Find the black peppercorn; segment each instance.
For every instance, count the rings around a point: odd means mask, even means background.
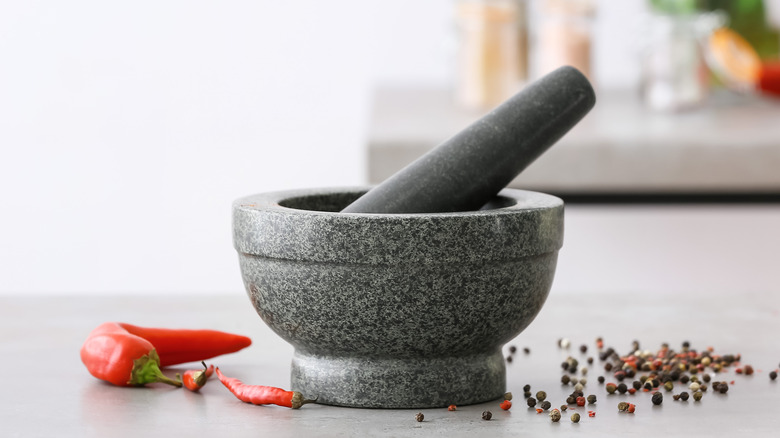
[[[587,358],[587,363],[590,364],[588,365],[593,364],[594,360],[594,358],[592,356]]]
[[[525,393],[524,391],[524,398],[526,398],[526,399],[532,396],[532,393],[530,391],[526,391]]]
[[[604,365],[604,368],[606,372],[610,372],[613,368],[613,367],[612,363],[608,362]]]
[[[545,400],[547,395],[545,391],[539,391],[536,393],[536,397],[540,402]]]
[[[627,368],[625,371],[625,376],[629,378],[633,378],[634,377],[636,373],[634,369],[632,368]]]
[[[686,350],[690,348],[690,342],[688,341],[684,341],[682,344],[683,349],[685,349]]]
[[[685,384],[690,380],[688,376],[686,375],[681,375],[679,380],[680,380],[681,383]]]
[[[537,402],[535,398],[531,397],[530,397],[526,400],[529,407],[533,407],[536,406]]]
[[[775,381],[778,375],[777,371],[771,371],[769,374],[770,379]]]
[[[524,354],[530,354],[530,348],[526,347],[523,348]]]
[[[651,380],[649,379],[647,380],[646,380],[643,386],[645,389],[649,390],[653,389],[653,385]]]
[[[599,376],[597,379],[597,380],[599,384],[603,384],[605,381],[605,380],[604,376]]]
[[[626,375],[626,374],[624,371],[620,370],[614,373],[614,377],[619,381],[623,381],[625,379]]]
[[[568,404],[572,404],[576,403],[576,397],[575,397],[571,395],[567,397],[566,402]]]
[[[579,347],[581,353],[586,353],[588,348],[587,345],[583,344]]]
[[[547,410],[551,408],[551,403],[548,401],[546,400],[541,403],[541,408],[546,411]]]
[[[674,394],[673,396],[673,400],[678,401],[680,399],[680,395],[678,394]]]
[[[523,391],[526,392],[530,391],[531,387],[531,385],[529,384],[527,384],[523,386]]]
[[[509,363],[511,363],[513,359],[513,357],[512,356],[508,356],[507,358],[506,356],[506,361]]]
[[[642,382],[638,380],[635,380],[632,384],[633,388],[637,390],[641,389],[642,385]]]
[[[570,383],[571,378],[570,380],[570,376],[565,374],[561,376],[561,383],[565,385]]]
[[[597,398],[596,395],[592,394],[590,395],[588,395],[587,400],[588,404],[594,404],[597,402]]]
[[[415,417],[416,421],[418,422],[422,422],[424,420],[424,416],[423,413],[417,413]]]
[[[658,392],[654,392],[656,393],[653,393],[651,400],[654,405],[659,405],[661,404],[663,400],[663,396],[662,393]]]
[[[689,398],[689,393],[684,391],[680,393],[680,399],[683,401],[687,401]]]
[[[702,376],[704,382],[710,382],[711,378],[710,374],[706,373]]]
[[[725,382],[721,382],[721,384],[719,388],[719,392],[723,394],[727,393],[729,388],[728,385],[728,383],[724,381]]]
[[[492,413],[489,411],[483,411],[482,415],[482,419],[485,420],[491,420],[492,416]]]
[[[509,351],[511,354],[515,354],[517,350],[517,348],[513,345],[509,347]]]
[[[624,383],[620,383],[617,387],[618,392],[622,393],[620,394],[625,394],[627,391],[627,385]]]
[[[562,411],[562,412],[567,410],[568,408],[568,406],[564,404],[560,406],[560,411]]]

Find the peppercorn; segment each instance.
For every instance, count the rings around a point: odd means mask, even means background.
[[[633,404],[629,403],[627,411],[629,413],[634,413],[636,408],[637,407]]]
[[[529,392],[531,388],[531,385],[529,384],[527,384],[523,386],[523,391],[525,392]]]
[[[653,389],[653,384],[651,380],[649,379],[643,384],[644,389],[649,390]]]
[[[652,396],[651,400],[654,405],[659,405],[662,403],[663,399],[663,394],[659,392],[654,392]]]
[[[551,407],[551,402],[547,400],[546,400],[541,403],[541,408],[546,411],[547,409],[548,411]]]
[[[617,388],[615,384],[613,383],[607,383],[605,388],[608,393],[610,394],[614,394]]]
[[[560,406],[560,409],[562,412],[567,410],[568,408],[568,406],[564,404]]]
[[[706,392],[708,388],[707,385],[703,384],[701,384],[699,388],[700,391],[702,392]]]
[[[752,366],[750,365],[745,365],[744,369],[745,375],[752,375],[754,372],[754,370]]]
[[[628,388],[628,393],[632,395],[636,393],[637,390],[636,389],[632,387],[633,388]]]
[[[697,375],[696,377],[695,375],[690,377],[690,382],[692,382],[699,383],[699,379]]]
[[[598,376],[597,380],[599,384],[603,384],[605,381],[605,377],[603,376]]]
[[[512,400],[513,396],[511,392],[506,392],[504,395],[504,399],[507,400]]]
[[[569,340],[565,338],[561,338],[558,343],[560,348],[568,349],[570,345],[570,341]]]
[[[581,374],[583,375],[587,375],[588,370],[587,367],[582,367],[581,370]]]
[[[559,421],[561,418],[561,414],[559,410],[557,409],[553,409],[550,413],[549,415],[552,422],[559,422]]]
[[[701,386],[699,383],[695,382],[694,382],[689,385],[689,389],[691,389],[691,391],[695,392],[699,390]]]
[[[628,409],[629,404],[628,403],[623,401],[618,403],[618,409],[619,411],[624,412]]]
[[[690,342],[688,341],[684,341],[682,344],[683,351],[684,350],[688,350],[690,347]]]
[[[572,404],[576,403],[576,398],[572,395],[571,395],[567,397],[566,402],[568,404]]]
[[[576,404],[581,407],[585,405],[586,399],[583,397],[581,396],[576,398]]]
[[[625,394],[627,391],[627,385],[624,383],[620,383],[617,387],[618,392],[622,393],[620,394]]]
[[[586,344],[582,344],[579,348],[579,349],[581,353],[586,353],[588,348]]]
[[[723,394],[724,394],[727,392],[728,392],[729,387],[727,382],[723,381],[725,382],[721,382],[719,389],[719,392]]]
[[[673,396],[673,400],[676,401],[678,401],[680,399],[680,395],[678,394],[674,394]]]
[[[710,374],[706,373],[702,376],[704,382],[710,382],[711,378]]]
[[[580,384],[584,386],[585,385],[587,384],[587,379],[585,378],[581,378],[579,381]]]
[[[573,423],[578,423],[580,420],[580,414],[575,412],[570,418]]]
[[[636,374],[636,371],[634,370],[635,369],[630,367],[626,369],[625,370],[625,376],[629,378],[633,378]]]
[[[594,361],[594,358],[591,356],[587,358],[587,363],[590,365],[592,365]]]
[[[530,407],[532,407],[536,406],[537,402],[536,398],[530,397],[525,401],[527,401],[527,405]]]
[[[683,401],[687,401],[689,398],[689,393],[685,391],[684,391],[680,393],[680,399]]]
[[[574,386],[576,391],[582,391],[584,387],[581,383],[578,383]]]
[[[565,385],[570,383],[570,379],[569,375],[565,374],[561,376],[561,383]]]
[[[687,375],[681,375],[679,380],[680,380],[681,383],[686,384],[687,384],[690,379],[689,378]]]
[[[772,370],[769,374],[770,379],[775,381],[778,375],[777,371]]]
[[[632,384],[632,386],[633,388],[638,390],[639,389],[642,387],[642,382],[638,381],[640,380],[635,380]]]
[[[539,391],[536,393],[536,397],[540,402],[545,400],[547,395],[545,391]]]
[[[620,370],[614,373],[614,377],[619,381],[623,381],[626,376],[626,374],[624,371]]]
[[[656,388],[660,386],[660,380],[656,378],[651,379],[651,381],[654,388]]]
[[[505,400],[500,403],[500,408],[503,410],[507,410],[511,409],[512,405],[512,402],[509,400]]]
[[[714,391],[719,392],[720,392],[720,387],[722,382],[718,381],[716,381],[712,383],[712,388],[713,386]]]
[[[635,352],[640,349],[640,345],[638,341],[638,340],[634,340],[633,342],[632,340],[632,352]]]
[[[587,396],[587,400],[588,404],[595,404],[597,401],[597,399],[596,395],[592,394]]]
[[[512,356],[508,356],[507,358],[506,356],[506,361],[509,363],[511,363],[513,359]]]
[[[532,393],[530,391],[526,391],[525,393],[524,391],[524,398],[526,398],[526,399],[532,396]]]
[[[604,368],[606,372],[610,372],[612,370],[613,366],[611,363],[607,362],[604,366]]]
[[[424,416],[423,413],[417,413],[415,417],[416,421],[418,422],[422,422],[424,420]]]
[[[515,354],[517,350],[517,348],[513,345],[509,347],[509,350],[510,354]]]
[[[489,411],[483,411],[482,416],[481,416],[483,420],[491,420],[492,416],[492,413]]]
[[[702,399],[702,395],[703,395],[701,391],[697,391],[693,393],[693,399],[698,402],[699,401]]]
[[[530,348],[526,347],[523,348],[524,354],[530,354]]]

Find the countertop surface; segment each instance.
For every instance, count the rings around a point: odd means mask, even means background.
[[[615,91],[597,92],[597,105],[582,121],[516,178],[510,186],[544,191],[574,193],[633,193],[637,192],[688,193],[780,193],[780,122],[780,99],[737,94],[721,90],[715,93],[699,108],[674,113],[653,111],[644,106],[636,93]],[[482,116],[483,112],[460,109],[447,88],[380,87],[375,91],[368,135],[368,180],[377,184]]]
[[[0,346],[3,381],[0,391],[0,436],[272,436],[276,437],[333,436],[659,436],[776,436],[780,421],[775,410],[780,400],[780,382],[771,381],[767,374],[780,365],[780,349],[774,335],[780,325],[780,299],[775,284],[771,289],[718,296],[704,294],[672,295],[660,291],[656,294],[567,295],[553,290],[543,310],[528,329],[508,344],[519,348],[508,367],[508,390],[513,392],[515,404],[510,411],[501,411],[497,401],[459,408],[452,413],[445,408],[414,410],[382,410],[341,408],[314,404],[295,410],[271,406],[255,406],[238,401],[214,378],[198,394],[160,384],[144,388],[119,388],[100,382],[87,373],[79,358],[79,348],[90,331],[103,321],[120,321],[149,326],[217,329],[248,335],[255,341],[248,349],[211,360],[225,373],[250,383],[288,387],[292,348],[267,328],[241,292],[209,296],[0,296]],[[595,339],[600,336],[620,353],[628,352],[632,341],[637,339],[644,349],[656,350],[666,341],[676,350],[687,340],[695,350],[713,346],[715,354],[741,354],[743,364],[751,364],[757,372],[750,376],[736,374],[733,368],[712,377],[716,380],[734,381],[726,395],[708,390],[701,401],[674,401],[668,392],[660,406],[653,406],[648,393],[609,395],[597,381],[599,374],[614,382],[597,357],[588,370],[585,394],[596,394],[598,403],[577,410],[583,417],[578,425],[570,422],[571,409],[559,423],[552,423],[546,413],[539,414],[524,403],[522,386],[530,383],[533,392],[545,390],[554,407],[561,405],[573,388],[561,385],[561,362],[571,355],[584,364],[587,356],[596,356]],[[629,401],[637,406],[635,414],[618,413],[618,401]],[[165,371],[170,375],[199,365],[195,363]],[[560,338],[570,338],[571,348],[563,349],[557,345]],[[493,412],[493,419],[485,422],[480,416],[485,409]],[[416,412],[425,414],[425,422],[415,422]],[[579,352],[581,343],[589,346],[586,355]]]

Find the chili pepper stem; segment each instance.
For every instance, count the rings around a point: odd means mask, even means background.
[[[163,374],[159,366],[159,357],[156,351],[152,350],[147,354],[133,361],[133,368],[131,373],[131,377],[127,384],[134,385],[142,385],[159,382],[169,384],[178,387],[182,386],[181,381],[172,379]]]
[[[305,399],[301,393],[297,391],[293,391],[293,396],[291,402],[293,409],[297,409],[306,404],[312,403],[316,403],[317,399]]]

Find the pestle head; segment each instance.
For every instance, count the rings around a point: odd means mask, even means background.
[[[369,191],[341,211],[347,213],[428,213],[478,210],[506,186],[525,168],[581,120],[595,104],[595,94],[587,78],[575,68],[566,66],[558,69],[532,83],[489,113]]]

